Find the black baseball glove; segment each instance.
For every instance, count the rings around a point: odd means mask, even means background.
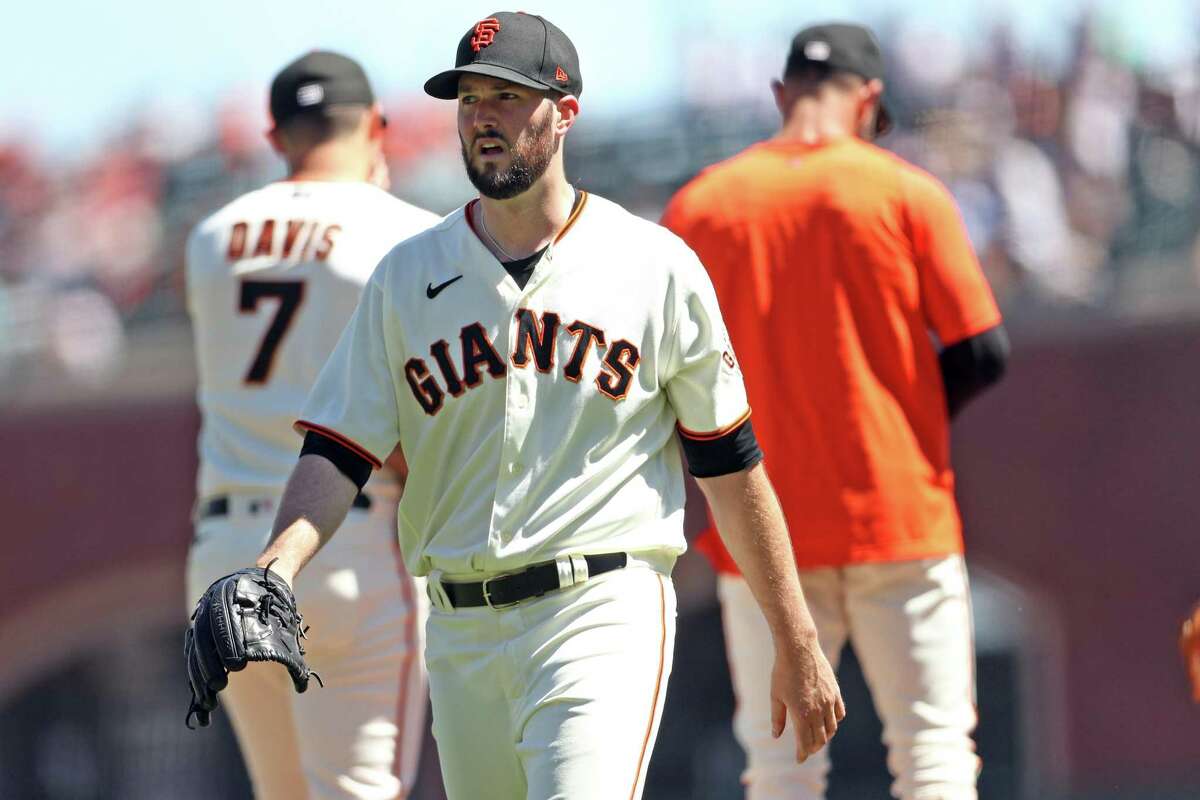
[[[321,679],[305,664],[302,643],[306,630],[290,587],[267,567],[244,569],[216,580],[198,601],[185,636],[184,649],[192,697],[185,723],[191,729],[193,713],[200,726],[208,726],[212,712],[218,705],[217,694],[228,685],[228,672],[242,670],[251,661],[273,661],[284,665],[291,675],[296,691],[302,693],[307,689],[310,677]]]

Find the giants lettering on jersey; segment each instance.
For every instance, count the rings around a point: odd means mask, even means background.
[[[594,382],[600,392],[614,401],[619,401],[628,394],[640,356],[637,346],[623,338],[607,344],[604,330],[579,320],[562,327],[558,313],[547,311],[539,315],[526,308],[519,308],[515,314],[516,326],[513,349],[509,359],[514,367],[524,369],[532,366],[539,372],[549,375],[555,368],[556,345],[563,331],[574,339],[570,355],[562,366],[563,376],[576,384],[581,381],[585,367],[592,350],[607,349]],[[457,363],[450,353],[450,344],[443,338],[429,346],[433,367],[423,358],[413,357],[405,365],[405,376],[415,398],[427,415],[436,415],[444,405],[446,396],[459,397],[468,389],[480,386],[484,371],[494,379],[505,377],[507,365],[495,348],[482,324],[475,322],[460,329]]]
[[[276,219],[265,219],[256,231],[252,232],[249,223],[242,221],[234,223],[230,230],[227,260],[234,261],[246,257],[268,256],[278,260],[290,258],[294,253],[297,261],[315,260],[325,261],[331,253],[342,226],[306,220],[290,220],[277,224]]]

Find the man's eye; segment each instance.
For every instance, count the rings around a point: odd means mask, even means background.
[[[476,97],[472,95],[463,95],[459,97],[459,101],[464,104],[470,104],[476,102]]]
[[[500,99],[504,100],[519,99],[519,97],[517,94],[509,92],[504,92],[499,95]]]

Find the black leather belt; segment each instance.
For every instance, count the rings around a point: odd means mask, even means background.
[[[230,512],[229,495],[218,495],[201,502],[197,507],[196,518],[201,520],[213,517],[227,516]],[[366,510],[371,508],[372,502],[369,496],[359,493],[354,499],[351,507]],[[275,505],[264,504],[261,510],[265,511],[274,509]],[[252,501],[251,512],[257,511]]]
[[[494,608],[501,608],[514,605],[607,572],[623,568],[628,565],[628,555],[624,552],[595,555],[575,556],[586,563],[586,577],[577,575],[574,570],[565,584],[560,569],[560,561],[541,562],[518,572],[495,576],[480,582],[455,583],[446,581],[441,584],[452,606],[456,608],[488,606]],[[564,565],[569,569],[569,559],[563,559]]]

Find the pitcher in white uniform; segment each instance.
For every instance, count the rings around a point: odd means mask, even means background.
[[[832,736],[844,711],[801,593],[785,525],[750,424],[746,396],[711,284],[696,257],[675,235],[567,182],[562,149],[579,112],[582,84],[577,51],[563,32],[540,16],[500,12],[471,26],[459,43],[455,66],[424,85],[431,96],[457,101],[459,134],[468,176],[482,195],[429,230],[395,247],[376,270],[351,321],[317,381],[297,425],[306,438],[276,519],[274,539],[259,560],[289,582],[336,530],[363,481],[400,444],[411,469],[399,512],[401,548],[411,573],[427,576],[432,607],[426,645],[434,719],[445,784],[451,800],[607,800],[641,797],[671,667],[676,622],[671,567],[684,548],[684,452],[776,637],[776,666],[770,687],[776,736],[793,728],[798,759],[814,753]]]
[[[244,195],[207,218],[193,231],[187,246],[187,297],[195,334],[202,421],[195,532],[187,567],[188,608],[212,581],[251,562],[264,547],[288,476],[297,459],[293,420],[356,305],[374,266],[393,245],[439,221],[436,216],[401,201],[370,181],[381,179],[383,118],[361,66],[342,55],[314,51],[281,70],[271,87],[272,144],[288,162],[289,178]],[[392,459],[401,471],[385,467],[353,497],[341,537],[315,559],[299,582],[308,621],[323,632],[309,649],[309,663],[322,675],[326,689],[297,696],[283,672],[259,663],[231,676],[227,705],[258,800],[349,798],[381,800],[403,796],[412,788],[424,729],[426,681],[421,653],[427,601],[401,562],[395,531],[396,508],[401,492],[403,461]]]

